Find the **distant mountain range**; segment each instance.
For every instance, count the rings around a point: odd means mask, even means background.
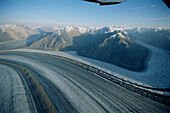
[[[1,24],[0,29],[2,32],[1,31],[0,36],[2,33],[6,33],[10,38],[10,39],[17,40],[23,40],[32,35],[38,34],[39,32],[38,31],[31,28],[27,26],[23,25],[2,25]]]
[[[146,61],[149,56],[149,49],[141,45],[137,41],[142,41],[151,45],[168,50],[170,50],[170,29],[152,28],[142,28],[120,27],[77,27],[73,26],[61,27],[48,27],[36,26],[30,27],[23,25],[0,25],[0,41],[15,40],[26,40],[27,46],[29,48],[44,49],[66,51],[76,51],[80,55],[100,60],[120,66],[131,70],[140,71],[144,70],[146,67]]]

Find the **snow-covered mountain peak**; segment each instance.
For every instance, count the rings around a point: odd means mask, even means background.
[[[12,24],[7,24],[5,25],[1,25],[0,28],[13,28],[17,26]]]
[[[61,35],[61,30],[60,29],[56,31],[55,34]]]
[[[57,26],[53,27],[53,30],[60,30],[61,28]]]
[[[29,28],[34,29],[42,28],[42,26],[38,25],[40,26],[33,26]]]
[[[167,30],[165,28],[159,27],[153,30],[155,31],[155,32],[163,30]]]
[[[87,28],[83,27],[78,27],[80,33],[83,34],[87,33]]]
[[[74,27],[69,25],[70,26],[68,26],[64,29],[68,32],[75,30],[74,29]]]

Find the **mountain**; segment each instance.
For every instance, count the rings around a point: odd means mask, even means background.
[[[47,49],[51,50],[64,51],[77,51],[77,54],[87,57],[100,60],[117,65],[124,68],[136,71],[141,71],[146,68],[146,64],[149,54],[149,49],[139,44],[140,40],[141,41],[150,45],[155,46],[159,48],[164,48],[162,49],[170,51],[170,30],[161,28],[147,28],[139,27],[135,28],[131,27],[114,27],[116,26],[110,27],[96,27],[92,26],[86,27],[67,26],[65,27],[55,26],[51,27],[47,26],[34,26],[30,27],[23,25],[0,25],[0,39],[4,41],[5,40],[19,40],[26,39],[26,44],[28,48]]]
[[[50,33],[44,33],[43,35],[39,37],[39,39],[31,44],[30,45],[29,47],[32,48],[46,49],[59,50],[59,49],[64,47],[68,44],[67,43],[63,38],[61,35]],[[27,41],[29,39],[28,37]]]
[[[169,51],[170,51],[170,31],[166,29],[153,29],[155,30],[145,32],[141,34],[142,38],[142,40],[151,45],[161,48],[165,49]]]
[[[10,39],[15,40],[24,40],[28,37],[32,35],[34,35],[40,33],[36,30],[30,28],[30,27],[23,25],[12,25],[8,24],[10,25],[6,24],[8,25],[2,25],[0,26],[1,34],[4,33],[9,36],[6,36]]]
[[[0,31],[0,42],[12,40],[15,40],[6,32],[2,32],[1,28]]]
[[[67,26],[67,27],[60,29],[53,30],[53,32],[44,33],[41,35],[37,35],[27,38],[27,44],[29,48],[47,49],[51,50],[72,51],[77,51],[78,54],[87,57],[100,60],[117,65],[121,67],[137,71],[142,71],[145,67],[145,62],[147,58],[149,53],[148,49],[139,44],[135,42],[136,38],[136,37],[131,34],[128,30],[133,30],[130,28],[119,28],[119,30],[114,30],[117,28],[113,27],[87,27],[87,28],[71,26]]]
[[[147,58],[149,53],[148,49],[134,42],[130,39],[126,33],[127,32],[122,32],[118,31],[118,32],[109,36],[102,41],[95,44],[89,48],[87,49],[82,49],[78,51],[78,54],[84,56],[100,60],[117,65],[131,70],[140,71],[144,69],[145,67],[145,61]],[[82,47],[77,47],[80,48]],[[88,47],[88,44],[87,45]]]
[[[72,43],[73,37],[81,35],[81,34],[78,29],[78,28],[71,26],[67,26],[66,28],[62,29],[55,30],[55,32],[44,33],[44,34],[40,36],[39,34],[37,37],[37,35],[29,37],[27,40],[27,45],[31,48],[39,48],[44,49],[57,50],[61,50],[61,49],[66,47],[72,45]]]
[[[170,51],[170,29],[160,28],[146,28],[140,27],[142,28],[135,28],[126,30],[134,36],[138,38],[139,40],[144,42],[150,45],[155,46],[159,48],[163,48],[162,49]]]

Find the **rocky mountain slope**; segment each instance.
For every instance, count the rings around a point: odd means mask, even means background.
[[[149,53],[148,49],[144,47],[139,44],[135,43],[135,41],[133,41],[133,37],[131,40],[128,36],[128,35],[123,32],[119,31],[115,32],[115,34],[107,34],[109,35],[99,41],[95,41],[98,40],[98,37],[95,37],[96,40],[94,41],[97,43],[91,43],[92,46],[89,46],[86,50],[85,45],[83,49],[79,50],[77,49],[79,55],[81,55],[95,59],[101,60],[107,62],[129,69],[137,71],[140,71],[144,69],[145,67],[145,61],[147,58],[149,54]],[[82,48],[80,47],[82,46],[78,47],[76,48]],[[89,40],[88,42],[90,42]]]
[[[29,37],[27,40],[27,45],[31,48],[50,49],[51,50],[60,50],[68,46],[72,45],[72,43],[73,37],[81,35],[81,33],[77,30],[79,29],[72,26],[69,26],[63,29],[61,29],[51,32],[45,33],[41,35],[37,35]],[[31,40],[31,44],[30,42]]]

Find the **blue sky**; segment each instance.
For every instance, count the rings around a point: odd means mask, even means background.
[[[102,6],[102,7],[95,3],[91,3],[80,0],[0,0],[0,24],[18,24],[39,25],[37,24],[46,25],[73,25],[88,26],[92,25],[97,26],[122,26],[153,27],[161,27],[170,28],[170,9],[160,0],[129,0],[123,3],[116,5],[106,6]]]

